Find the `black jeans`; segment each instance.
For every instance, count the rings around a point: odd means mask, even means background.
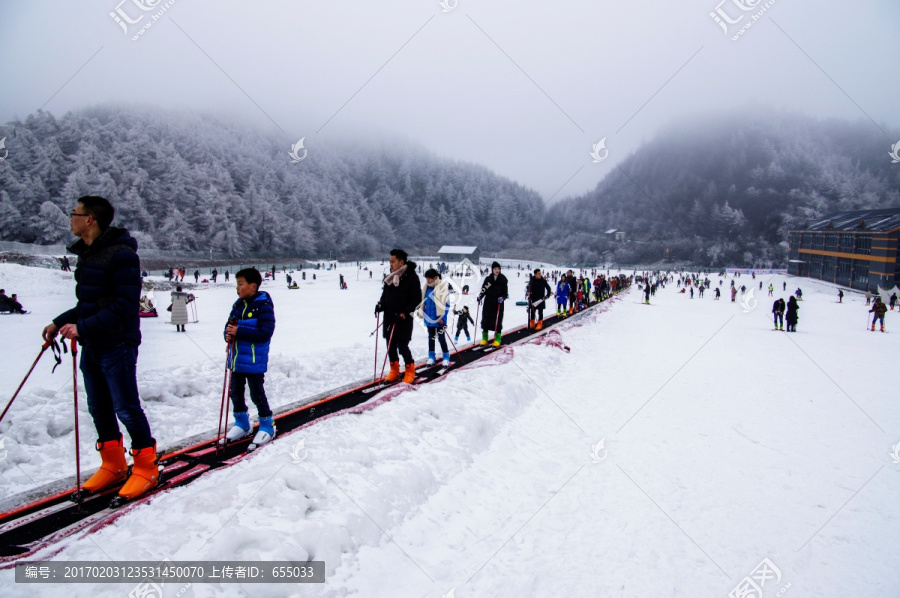
[[[273,415],[268,403],[264,388],[264,373],[257,373],[253,374],[233,372],[231,382],[231,399],[234,412],[245,412],[249,410],[245,401],[245,385],[249,387],[250,395],[251,399],[256,406],[260,417],[269,417]]]
[[[435,351],[435,336],[437,336],[439,342],[442,350],[445,354],[449,352],[446,339],[446,329],[442,327],[431,327],[427,327],[428,333],[428,344],[429,352],[432,353]]]
[[[776,312],[774,315],[774,323],[775,327],[779,327],[779,324],[782,328],[784,324],[783,314],[781,313]]]
[[[87,346],[82,346],[80,368],[82,372],[87,396],[87,405],[94,422],[99,441],[103,442],[120,439],[120,432],[117,419],[121,421],[130,436],[132,449],[141,449],[154,446],[155,441],[152,437],[148,421],[140,403],[136,378],[137,347],[121,344],[113,347],[98,349]]]
[[[385,339],[389,339],[388,352],[389,359],[392,363],[398,361],[401,355],[406,365],[415,364],[409,346],[413,329],[413,323],[412,318],[407,317],[404,319],[400,319],[394,324],[383,326]]]

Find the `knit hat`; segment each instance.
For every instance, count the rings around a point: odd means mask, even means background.
[[[495,268],[501,268],[501,266],[498,261],[494,261],[491,266],[492,271]]]

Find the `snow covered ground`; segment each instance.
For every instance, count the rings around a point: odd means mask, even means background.
[[[164,587],[166,596],[389,596],[393,597],[596,596],[727,596],[767,558],[779,573],[765,582],[762,596],[899,596],[900,575],[892,560],[900,523],[894,508],[900,482],[900,413],[892,377],[900,336],[866,331],[864,298],[852,293],[839,305],[834,287],[823,283],[772,276],[776,288],[803,286],[798,333],[772,332],[769,300],[756,290],[757,305],[686,297],[673,285],[659,291],[647,307],[632,290],[560,329],[569,354],[552,343],[531,343],[505,349],[432,385],[383,392],[353,414],[338,415],[288,434],[237,465],[156,498],[96,534],[70,538],[55,560],[325,560],[328,579],[321,585],[195,585]],[[371,308],[378,295],[378,280],[355,282],[355,270],[346,273],[350,290],[337,291],[336,275],[293,292],[271,284],[279,323],[267,385],[275,404],[285,404],[372,373]],[[200,293],[200,322],[179,335],[161,319],[144,323],[138,379],[160,445],[215,427],[221,380],[221,325],[234,295],[225,285]],[[43,362],[0,429],[9,455],[0,465],[5,496],[72,470],[71,360],[51,378]],[[38,332],[50,317],[72,303],[72,285],[62,273],[2,265],[0,286],[17,291],[34,315],[3,318],[7,341],[0,347],[1,395],[8,398],[39,349]],[[5,596],[125,596],[134,585],[16,585],[11,570],[0,571]],[[82,453],[88,470],[94,458],[89,416],[82,405]],[[424,356],[424,333],[415,333],[414,355]],[[887,329],[895,328],[895,312],[888,312]],[[523,308],[511,313],[524,322]]]

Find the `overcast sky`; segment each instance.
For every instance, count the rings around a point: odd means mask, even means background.
[[[302,136],[309,152],[330,139],[376,135],[411,139],[446,157],[482,164],[541,193],[547,200],[584,193],[668,123],[690,116],[737,108],[753,114],[781,108],[819,117],[840,117],[894,129],[900,122],[900,1],[841,2],[834,0],[631,0],[537,1],[412,0],[364,1],[169,0],[167,9],[135,42],[131,38],[167,4],[166,0],[1,1],[0,8],[0,121],[22,118],[42,107],[56,115],[95,104],[124,103],[207,112],[245,121],[284,138],[286,152]],[[599,164],[590,155],[593,145],[605,137],[607,150],[598,150]],[[709,14],[739,22],[724,29]],[[138,22],[124,29],[109,13]],[[885,134],[885,154],[896,140]],[[735,42],[740,26],[753,22]]]

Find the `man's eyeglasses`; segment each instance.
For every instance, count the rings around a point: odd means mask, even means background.
[[[74,213],[74,212],[69,214],[70,218],[79,217],[86,217],[92,215],[90,214],[86,214]]]

